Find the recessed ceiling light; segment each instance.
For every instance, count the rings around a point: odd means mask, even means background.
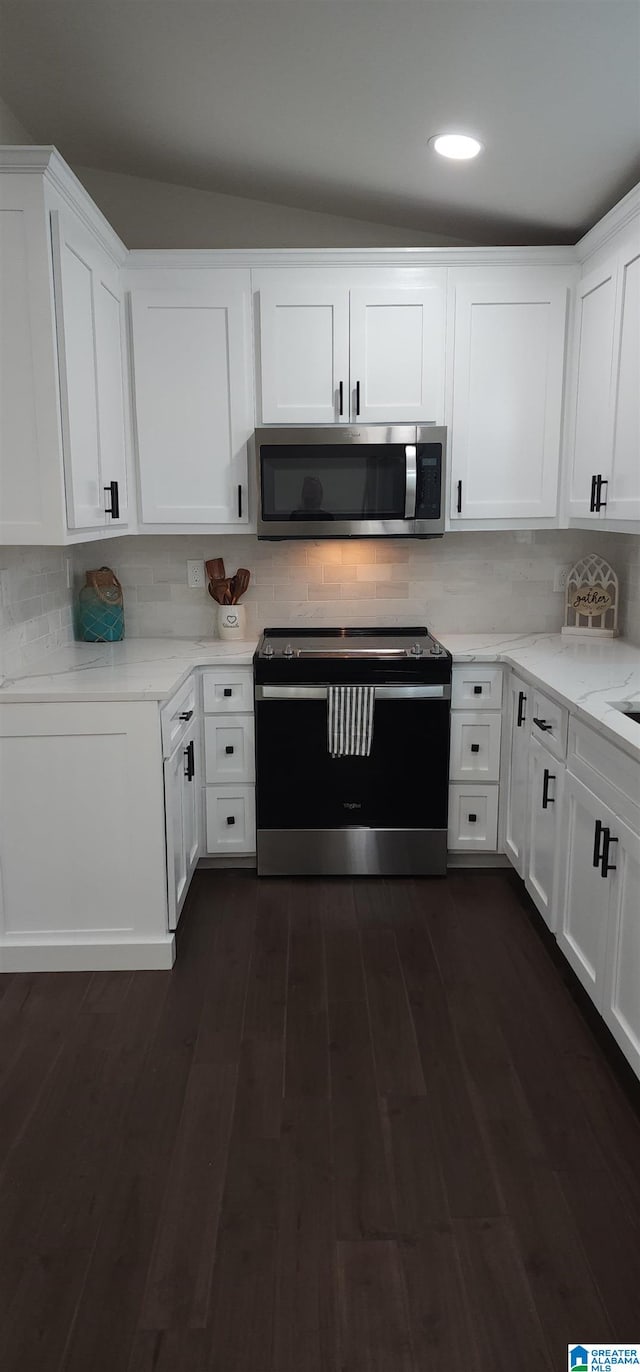
[[[475,138],[467,135],[454,133],[448,133],[435,136],[429,139],[429,143],[437,153],[448,158],[458,160],[466,160],[476,157],[483,149],[483,144]]]

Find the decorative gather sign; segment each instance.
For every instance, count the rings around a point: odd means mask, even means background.
[[[618,598],[618,578],[608,563],[596,554],[591,554],[580,559],[570,570],[567,578],[565,624],[562,633],[606,637],[617,636]]]

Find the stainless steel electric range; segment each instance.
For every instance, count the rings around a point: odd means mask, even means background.
[[[257,788],[257,862],[259,875],[444,875],[446,871],[451,662],[450,655],[423,626],[400,628],[266,628],[254,656]],[[335,743],[336,711],[351,710],[362,752],[339,753]]]

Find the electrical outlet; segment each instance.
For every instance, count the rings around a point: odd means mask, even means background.
[[[187,583],[190,588],[204,588],[205,584],[205,577],[204,562],[201,560],[187,560]]]
[[[567,579],[568,573],[570,569],[569,564],[557,565],[554,570],[554,575],[553,588],[554,592],[560,592],[566,590]]]

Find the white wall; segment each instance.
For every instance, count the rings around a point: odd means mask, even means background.
[[[197,248],[370,247],[460,245],[459,240],[371,222],[305,210],[90,168],[74,166],[74,171],[127,246],[131,248]]]
[[[429,542],[395,540],[267,543],[250,536],[137,536],[100,543],[99,561],[113,567],[124,586],[126,629],[128,636],[214,636],[216,606],[205,590],[191,590],[186,583],[186,559],[223,556],[229,575],[240,565],[250,569],[253,579],[245,601],[250,632],[258,634],[267,624],[428,624],[436,633],[486,631],[509,632],[558,631],[563,623],[564,595],[553,591],[554,567],[571,563],[590,550],[608,558],[620,575],[622,588],[622,632],[628,627],[640,643],[638,601],[631,599],[627,581],[637,575],[638,539],[626,535],[571,531],[532,532],[524,543],[516,533],[453,533]],[[96,564],[96,549],[90,545],[73,550],[78,585],[83,570]]]

